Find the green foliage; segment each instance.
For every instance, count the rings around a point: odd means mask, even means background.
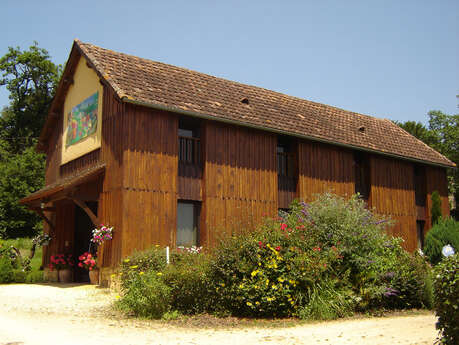
[[[444,114],[440,111],[436,110],[428,113],[429,117],[428,128],[424,127],[421,123],[417,123],[410,121],[403,123],[396,123],[401,127],[436,150],[444,155],[459,166],[459,114],[453,115]],[[448,172],[449,188],[449,192],[455,196],[455,200],[459,201],[459,169],[449,169]]]
[[[425,244],[423,250],[429,261],[434,265],[440,262],[443,258],[442,253],[442,249],[445,245],[450,244],[454,248],[455,252],[459,252],[459,222],[451,218],[440,218],[438,222],[433,226],[427,234],[425,240]]]
[[[122,268],[123,297],[139,294],[139,283],[147,273],[158,280],[168,288],[168,308],[155,311],[155,315],[175,310],[183,314],[211,312],[223,315],[258,317],[277,317],[296,316],[314,319],[332,319],[348,315],[356,311],[366,311],[376,309],[398,309],[431,306],[430,268],[421,257],[411,255],[400,246],[401,239],[387,237],[386,230],[392,221],[373,214],[358,196],[353,196],[349,200],[329,194],[324,194],[310,204],[295,202],[291,205],[291,212],[276,219],[268,219],[256,229],[238,229],[239,235],[222,238],[218,246],[209,253],[193,254],[187,251],[172,251],[170,266],[165,266],[164,249],[154,248],[126,259]],[[141,294],[146,294],[150,290],[144,289]],[[157,292],[151,291],[154,297]]]
[[[171,288],[171,309],[177,311],[182,314],[195,314],[207,311],[213,308],[213,302],[214,290],[212,288],[212,283],[209,272],[209,260],[208,256],[202,253],[198,254],[183,252],[175,252],[172,256],[172,263],[164,269],[162,277],[166,285]]]
[[[14,282],[14,268],[10,258],[6,255],[2,255],[2,253],[0,253],[0,283],[9,283]]]
[[[155,317],[161,317],[162,313],[170,311],[174,311],[180,314],[194,314],[203,312],[214,308],[213,303],[213,296],[215,291],[209,276],[209,257],[205,254],[195,254],[182,250],[175,250],[171,252],[170,265],[166,265],[165,249],[156,246],[147,250],[135,253],[123,261],[121,269],[121,284],[123,295],[120,303],[124,303],[126,307],[133,303],[126,304],[124,300],[137,293],[130,290],[138,290],[141,281],[146,279],[144,275],[155,276],[168,290],[168,308],[152,311]],[[155,304],[151,304],[149,308],[156,308]]]
[[[454,255],[446,258],[436,267],[434,272],[436,277],[434,283],[434,307],[438,320],[435,327],[440,330],[440,342],[443,344],[459,344],[459,254]]]
[[[134,313],[134,315],[142,317],[158,319],[162,317],[165,313],[169,311],[172,297],[171,290],[163,281],[162,277],[158,275],[156,271],[147,271],[146,273],[130,275],[129,285],[121,291],[124,293],[117,303],[121,310]]]
[[[18,204],[18,200],[42,187],[44,179],[44,155],[35,152],[34,147],[48,112],[59,77],[61,68],[52,63],[47,51],[38,47],[36,42],[29,50],[22,51],[18,48],[9,48],[8,52],[0,59],[0,86],[5,86],[9,93],[10,104],[1,110],[0,119],[0,238],[11,238],[33,236],[41,230],[41,219],[35,214]]]
[[[325,193],[311,204],[297,203],[291,204],[291,212],[280,219],[268,221],[254,232],[245,232],[241,235],[224,240],[216,249],[212,275],[217,285],[216,289],[220,297],[219,305],[236,315],[259,316],[284,316],[295,315],[316,317],[321,309],[330,318],[348,314],[350,310],[367,310],[375,308],[412,308],[429,304],[426,284],[429,268],[421,258],[414,258],[400,247],[400,239],[392,239],[386,235],[385,229],[391,222],[375,215],[366,208],[364,202],[355,196],[348,200]],[[330,282],[333,293],[323,287],[322,282]]]
[[[4,274],[0,273],[0,283],[35,283],[43,281],[43,272],[41,269],[41,258],[42,248],[38,247],[33,258],[30,260],[30,249],[32,245],[32,239],[22,238],[11,240],[0,240],[0,261],[2,261],[0,269]],[[19,257],[13,247],[19,250],[21,255]]]
[[[15,48],[9,47],[8,51],[0,60],[0,71],[3,75],[0,79],[0,86],[5,86],[9,93],[10,105],[2,111],[0,122],[1,133],[0,138],[7,140],[10,152],[17,154],[34,144],[30,140],[38,137],[45,120],[61,71],[61,67],[54,64],[50,61],[50,56],[46,50],[38,47],[36,41],[28,50],[22,51],[19,47]]]
[[[431,219],[432,225],[435,225],[439,220],[442,216],[442,210],[441,199],[439,194],[438,191],[434,191],[431,196],[432,203],[431,212]]]
[[[437,136],[429,129],[424,126],[421,122],[407,121],[402,123],[395,121],[396,124],[405,130],[409,133],[425,143],[430,146],[433,146],[438,140]]]
[[[33,236],[41,231],[42,224],[41,219],[36,213],[32,212],[18,203],[20,199],[37,190],[42,187],[44,180],[44,155],[36,153],[34,149],[31,147],[26,149],[20,154],[11,154],[0,151],[0,155],[4,158],[0,160],[0,237],[5,238],[28,237]]]

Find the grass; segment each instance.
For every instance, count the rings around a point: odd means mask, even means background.
[[[34,283],[43,282],[43,270],[40,269],[42,264],[42,247],[37,246],[33,257],[30,264],[31,268],[30,272],[24,272],[20,269],[15,270],[15,274],[17,282]],[[13,246],[19,250],[23,259],[28,258],[32,247],[32,238],[18,238],[16,239],[0,240],[3,246]]]

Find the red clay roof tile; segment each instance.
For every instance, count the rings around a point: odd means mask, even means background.
[[[452,162],[442,155],[411,135],[389,120],[377,118],[290,96],[258,87],[246,85],[186,69],[109,50],[75,40],[76,45],[95,67],[100,76],[105,79],[121,99],[135,101],[146,105],[166,107],[172,110],[183,110],[221,120],[228,120],[251,126],[257,126],[268,130],[286,132],[294,135],[383,153],[445,166],[455,166]],[[248,104],[240,101],[247,98]]]

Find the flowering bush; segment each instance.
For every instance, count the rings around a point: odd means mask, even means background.
[[[97,228],[92,231],[92,237],[91,241],[99,245],[103,243],[104,241],[112,239],[113,227],[108,227],[102,224],[100,228]]]
[[[78,266],[82,268],[86,269],[90,271],[97,269],[96,257],[94,257],[91,253],[87,252],[86,252],[79,256],[79,261]]]
[[[255,229],[235,229],[239,235],[225,238],[209,253],[202,253],[197,249],[180,248],[171,252],[170,265],[165,265],[165,250],[157,247],[143,253],[138,253],[124,260],[122,267],[122,291],[126,297],[144,281],[138,277],[148,276],[156,284],[169,288],[169,309],[187,313],[212,312],[222,314],[263,317],[275,317],[296,316],[315,319],[325,318],[331,319],[348,315],[357,310],[364,311],[384,308],[407,308],[423,306],[429,268],[421,257],[414,257],[400,247],[401,239],[391,238],[386,233],[386,228],[391,224],[390,220],[372,213],[357,195],[347,199],[329,194],[323,194],[310,204],[295,202],[291,205],[291,211],[275,219],[266,219],[264,223]]]
[[[458,344],[459,340],[459,254],[456,254],[443,259],[440,264],[435,267],[435,272],[434,288],[435,292],[434,301],[434,307],[438,320],[435,327],[440,331],[439,338],[440,336],[439,343],[444,344]]]
[[[74,266],[74,260],[72,254],[59,254],[57,255],[52,255],[50,258],[50,262],[49,267],[51,270],[58,269],[56,270],[61,270],[71,268]]]

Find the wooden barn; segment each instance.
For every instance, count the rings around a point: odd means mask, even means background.
[[[455,164],[387,119],[380,119],[289,96],[261,88],[238,83],[189,70],[112,51],[75,40],[39,142],[39,149],[47,154],[45,187],[20,201],[37,212],[45,219],[45,230],[53,239],[44,249],[43,265],[48,265],[50,255],[64,253],[79,255],[88,249],[91,230],[101,223],[114,227],[114,237],[99,248],[98,255],[104,283],[110,271],[127,255],[155,244],[174,246],[185,245],[212,245],[216,240],[218,231],[231,231],[242,221],[258,222],[265,215],[276,215],[279,209],[287,209],[294,197],[309,201],[315,194],[328,191],[349,196],[357,192],[380,213],[389,215],[397,222],[391,232],[404,238],[404,247],[412,252],[422,243],[425,232],[430,228],[431,193],[437,189],[442,199],[443,214],[449,214],[446,170]]]

